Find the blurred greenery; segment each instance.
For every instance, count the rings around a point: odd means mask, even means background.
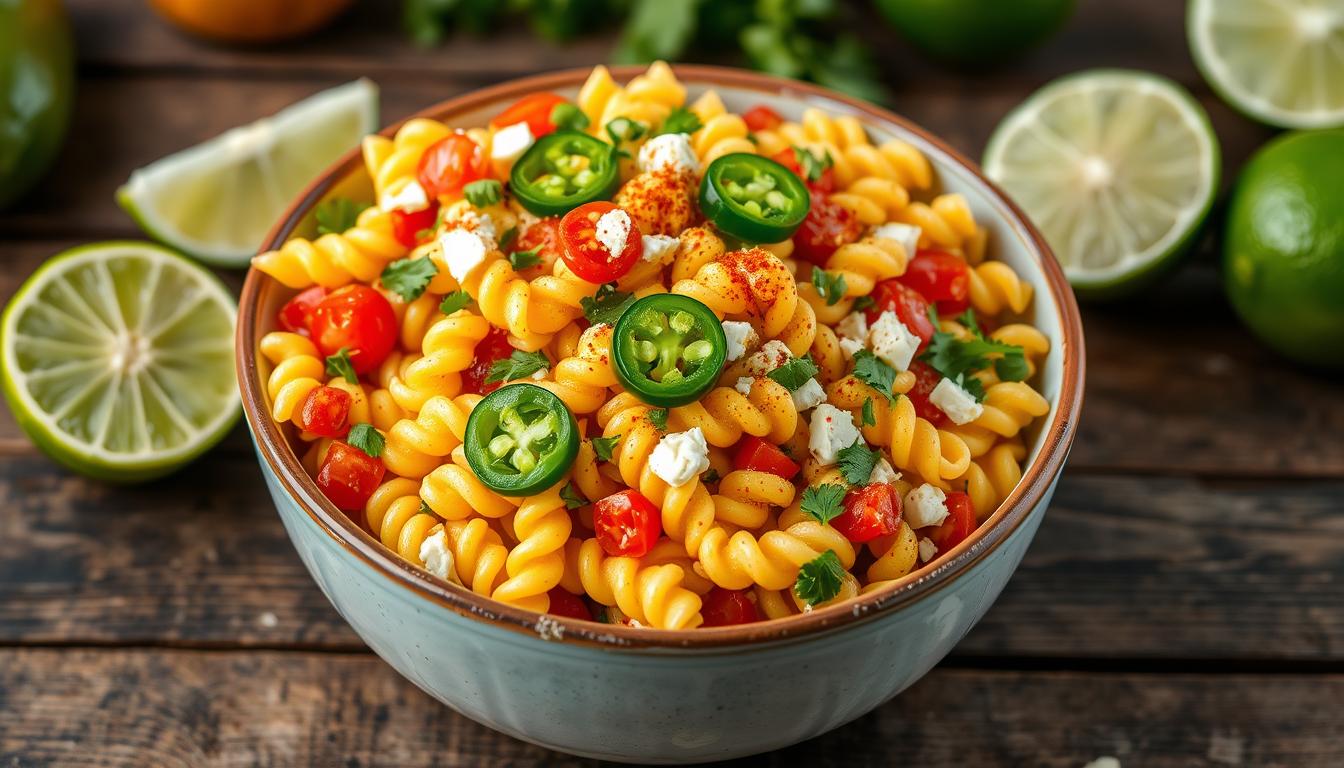
[[[586,33],[620,25],[620,32],[611,57],[614,63],[645,63],[658,59],[681,61],[735,61],[772,74],[812,81],[861,98],[884,102],[889,94],[879,79],[870,51],[857,37],[844,32],[854,9],[840,0],[506,0],[404,0],[404,23],[413,40],[422,45],[435,45],[457,30],[476,35],[488,34],[510,19],[524,17],[537,36],[560,44]]]

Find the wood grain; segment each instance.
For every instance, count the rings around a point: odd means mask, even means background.
[[[1068,473],[1025,561],[994,608],[956,652],[967,657],[1233,658],[1325,662],[1344,660],[1344,482],[1254,484]],[[354,649],[361,643],[321,596],[292,550],[250,456],[221,456],[198,463],[173,478],[138,489],[109,488],[54,472],[39,458],[17,458],[5,463],[0,481],[0,635],[0,643],[141,643],[213,647],[252,646]]]
[[[371,655],[276,653],[231,654],[118,650],[0,650],[0,762],[6,765],[162,766],[256,766],[307,765],[382,766],[595,766],[598,762],[571,758],[494,733],[442,707]],[[1344,677],[1159,674],[1030,673],[941,668],[883,708],[839,730],[778,753],[731,763],[736,766],[999,765],[1075,768],[1103,754],[1149,768],[1197,765],[1318,767],[1344,761],[1340,711],[1344,704]]]

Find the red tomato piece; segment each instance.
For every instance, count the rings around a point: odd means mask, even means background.
[[[536,250],[540,260],[535,268],[540,270],[545,274],[549,274],[556,260],[562,256],[563,250],[559,217],[545,217],[536,221],[519,235],[507,249],[511,253]]]
[[[522,122],[526,122],[533,137],[540,137],[555,131],[556,127],[551,121],[551,115],[556,105],[567,102],[564,98],[556,94],[548,92],[537,92],[524,97],[510,106],[490,121],[491,127],[497,130]]]
[[[734,455],[734,469],[767,472],[786,479],[792,479],[800,470],[800,466],[785,454],[776,446],[758,437],[746,436],[739,442]]]
[[[715,587],[704,596],[701,611],[704,627],[730,626],[760,621],[761,617],[756,605],[751,599],[749,590],[731,590],[720,587]]]
[[[609,556],[641,557],[650,551],[662,532],[660,509],[637,491],[627,490],[605,497],[594,504],[594,527],[599,544]]]
[[[834,202],[826,195],[814,191],[811,195],[811,206],[807,216],[793,236],[796,256],[822,267],[838,247],[857,240],[862,230],[862,225],[850,210]]]
[[[902,283],[898,277],[878,283],[871,296],[875,304],[865,312],[870,324],[876,321],[883,312],[893,311],[900,322],[921,339],[919,350],[923,351],[933,336],[935,329],[932,321],[929,317],[929,303],[923,295]]]
[[[633,218],[622,250],[618,253],[609,252],[606,247],[597,240],[596,227],[598,220],[605,214],[619,207],[608,201],[594,201],[578,207],[565,214],[561,221],[562,258],[574,274],[586,281],[599,284],[615,280],[626,274],[643,253],[641,231],[635,226]]]
[[[552,615],[585,620],[594,620],[590,608],[581,598],[570,593],[559,587],[554,587],[548,593],[550,604],[547,612]]]
[[[417,173],[418,181],[430,199],[435,199],[443,195],[457,195],[468,184],[486,177],[489,171],[489,164],[482,147],[466,135],[454,133],[438,141],[426,149],[419,161]]]
[[[386,469],[381,461],[343,442],[333,442],[315,478],[319,487],[330,501],[340,509],[347,511],[362,510],[370,497],[382,481]]]
[[[325,437],[334,438],[344,437],[349,430],[348,416],[352,400],[350,394],[344,390],[328,386],[321,386],[312,390],[304,401],[295,420],[300,429]]]
[[[914,385],[910,391],[906,393],[914,408],[916,415],[928,421],[935,427],[941,427],[947,425],[948,417],[944,412],[930,401],[929,395],[943,377],[930,366],[921,361],[913,361],[909,370],[915,375],[916,380]]]
[[[945,501],[948,512],[948,516],[943,523],[929,533],[928,538],[937,546],[939,554],[948,551],[970,536],[978,526],[971,498],[965,492],[948,492]]]
[[[368,285],[349,285],[332,292],[314,308],[312,322],[312,339],[323,356],[334,355],[343,348],[347,350],[356,373],[365,374],[380,365],[394,347],[398,333],[398,323],[394,312],[386,297]]]
[[[409,212],[399,209],[392,210],[389,214],[394,236],[402,245],[408,248],[414,248],[423,242],[419,236],[421,232],[433,229],[438,215],[439,204],[435,201],[431,206],[420,211]]]
[[[905,273],[897,280],[921,294],[925,298],[935,303],[940,315],[949,316],[961,314],[969,305],[970,270],[965,260],[955,255],[933,250],[920,250],[909,262]]]
[[[485,338],[478,343],[475,349],[473,361],[467,369],[462,372],[463,392],[485,395],[501,386],[502,382],[484,383],[493,364],[498,361],[509,357],[514,350],[508,339],[507,333],[503,329],[492,328]]]
[[[899,497],[895,497],[891,487],[885,483],[874,483],[849,491],[844,500],[844,512],[830,521],[830,525],[854,543],[864,543],[879,537],[895,533],[899,528],[902,509]]]
[[[835,185],[833,168],[828,166],[822,171],[818,179],[810,180],[804,173],[795,148],[789,147],[774,155],[772,159],[789,169],[802,180],[807,187],[814,192],[829,194],[834,191]]]
[[[311,328],[313,312],[316,307],[327,295],[326,289],[321,286],[313,286],[299,293],[285,304],[278,314],[277,323],[287,331],[307,336],[311,334]]]
[[[757,105],[746,111],[742,116],[749,130],[753,131],[772,130],[778,127],[783,122],[783,118],[773,109],[765,105]]]

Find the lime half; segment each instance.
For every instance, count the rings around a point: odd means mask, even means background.
[[[0,354],[4,394],[16,419],[37,445],[58,461],[83,474],[112,481],[133,482],[165,475],[212,447],[230,428],[240,413],[234,375],[232,335],[237,310],[230,292],[207,270],[162,247],[142,242],[107,242],[71,249],[48,261],[21,286],[0,318]]]
[[[1344,4],[1337,0],[1191,0],[1188,9],[1187,30],[1193,57],[1209,84],[1236,109],[1259,121],[1284,128],[1317,128],[1344,125]]]
[[[1102,298],[1125,294],[1144,284],[1190,248],[1214,201],[1221,160],[1217,140],[1204,110],[1183,88],[1161,77],[1127,70],[1093,70],[1061,78],[1036,92],[1007,116],[996,129],[985,151],[984,168],[988,176],[1002,185],[1042,231],[1076,291],[1084,297]]]
[[[169,156],[134,172],[117,193],[118,201],[150,236],[210,264],[238,268],[245,267],[288,204],[319,174],[378,127],[378,93],[373,82],[363,79],[313,95],[271,116],[229,131],[194,147]]]

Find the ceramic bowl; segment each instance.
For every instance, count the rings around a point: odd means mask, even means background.
[[[324,499],[269,416],[264,388],[267,370],[256,349],[290,291],[253,269],[242,292],[237,335],[237,365],[246,416],[275,506],[302,560],[331,603],[376,653],[419,688],[463,715],[511,736],[564,752],[619,761],[667,763],[724,759],[781,748],[842,726],[896,696],[942,659],[988,609],[1018,565],[1045,513],[1071,444],[1081,405],[1084,367],[1082,330],[1072,293],[1043,239],[1014,205],[966,159],[929,134],[890,112],[805,84],[731,69],[685,66],[675,70],[693,97],[708,88],[716,88],[729,108],[739,112],[762,102],[795,120],[809,106],[860,117],[877,140],[895,136],[918,146],[934,165],[942,191],[962,193],[991,234],[992,252],[1036,287],[1031,319],[1053,342],[1038,383],[1053,408],[1033,433],[1024,478],[996,513],[969,538],[934,563],[874,593],[796,617],[750,625],[690,631],[656,631],[537,615],[481,597],[406,564]],[[449,100],[420,113],[459,127],[480,125],[522,95],[541,89],[573,96],[587,74],[585,69],[516,80]],[[276,248],[290,236],[312,234],[314,206],[330,195],[372,199],[371,186],[358,152],[352,152],[308,188],[270,234],[265,249]],[[638,73],[627,68],[613,72],[621,82]]]

